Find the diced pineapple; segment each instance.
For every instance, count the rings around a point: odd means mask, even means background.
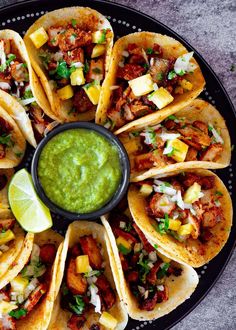
[[[118,322],[116,318],[111,315],[111,314],[107,312],[103,312],[101,315],[100,320],[99,318],[99,323],[103,325],[105,328],[110,329],[114,329],[117,325]]]
[[[172,95],[168,92],[168,90],[162,87],[161,87],[153,93],[149,96],[148,95],[148,99],[154,103],[158,108],[158,109],[162,109],[163,108],[167,105],[171,103],[174,99]]]
[[[131,248],[131,245],[126,239],[121,236],[119,236],[116,240],[117,246],[121,245],[128,250],[132,249]]]
[[[201,187],[197,182],[193,182],[195,183],[187,189],[184,195],[183,199],[185,203],[191,204],[198,200],[200,197]]]
[[[168,263],[172,262],[171,261],[171,259],[167,257],[158,251],[157,252],[158,257],[160,257],[161,258],[163,262]]]
[[[13,230],[8,229],[7,231],[0,233],[0,245],[6,244],[7,243],[16,238],[15,237],[15,236],[13,232],[11,231]]]
[[[106,30],[99,30],[92,33],[92,42],[94,43],[101,44],[105,44],[106,42]]]
[[[3,315],[8,314],[13,310],[18,308],[18,306],[9,302],[3,301],[1,301],[0,304],[0,315]]]
[[[182,79],[180,82],[180,86],[184,89],[188,91],[190,91],[194,88],[193,87],[192,83],[185,79]]]
[[[186,235],[190,235],[193,229],[193,225],[190,223],[182,225],[181,225],[177,232],[178,234],[178,235],[182,236]]]
[[[81,256],[77,256],[76,261],[76,271],[78,274],[81,273],[85,273],[90,271],[91,269],[90,265],[89,264],[89,260],[88,255],[79,255]]]
[[[43,27],[41,27],[35,31],[29,36],[36,48],[40,48],[42,46],[47,42],[49,38],[47,33]]]
[[[141,195],[145,197],[149,196],[152,192],[153,190],[152,186],[147,184],[142,184],[142,185],[139,192],[140,192]]]
[[[129,81],[128,82],[128,83],[132,90],[135,96],[142,96],[147,94],[153,91],[154,89],[153,85],[154,83],[150,74],[147,74]]]
[[[176,219],[170,219],[169,217],[169,225],[168,229],[175,231],[179,231],[177,230],[179,229],[181,225],[181,221]]]
[[[101,90],[101,86],[97,84],[88,84],[83,87],[83,88],[90,100],[93,104],[93,105],[97,105],[98,104]]]
[[[70,85],[66,85],[66,86],[58,90],[57,89],[57,93],[60,99],[62,100],[66,100],[72,98],[74,94],[72,87]]]
[[[10,282],[11,286],[11,291],[16,292],[22,294],[23,294],[26,288],[29,283],[29,281],[28,279],[23,277],[20,274],[17,276]]]
[[[132,139],[130,140],[124,144],[124,146],[128,154],[131,154],[139,150],[139,141],[136,139]]]
[[[105,45],[99,44],[95,45],[95,46],[92,51],[91,58],[95,58],[100,56],[104,54],[106,49]]]
[[[84,77],[83,68],[78,68],[73,72],[71,73],[70,77],[71,85],[74,86],[79,85],[77,86],[85,84],[85,79]]]
[[[170,157],[172,157],[175,161],[179,162],[183,162],[185,160],[188,150],[189,146],[180,140],[179,139],[175,139],[173,140],[169,140],[167,143],[167,147],[171,147],[170,146],[173,148]]]

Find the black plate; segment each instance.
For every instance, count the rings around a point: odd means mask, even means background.
[[[35,0],[6,7],[0,10],[1,19],[5,20],[0,23],[1,29],[8,28],[14,29],[22,35],[27,29],[36,19],[47,11],[68,6],[77,5],[88,6],[97,10],[106,16],[113,26],[116,38],[132,32],[140,31],[144,30],[157,32],[171,36],[183,43],[188,49],[195,52],[195,57],[201,68],[206,81],[206,87],[200,96],[217,107],[225,119],[230,133],[232,145],[236,145],[236,136],[235,132],[236,122],[235,110],[223,86],[211,68],[194,48],[176,33],[163,24],[150,17],[135,10],[121,5],[104,1],[97,1],[89,0],[85,1],[75,0],[69,0],[65,1],[61,0],[54,1],[42,0]],[[130,330],[141,330],[141,328],[151,329],[157,326],[159,330],[168,329],[173,326],[197,306],[213,286],[223,271],[232,253],[235,244],[236,230],[235,218],[229,240],[219,255],[206,265],[197,270],[200,279],[198,287],[189,299],[169,314],[155,321],[141,322],[130,320],[127,327]],[[232,161],[228,168],[221,170],[217,170],[217,173],[224,182],[229,190],[230,194],[235,196],[236,192],[236,185],[233,185],[233,180],[236,175],[236,155],[234,150],[232,157]],[[68,223],[54,215],[54,226],[59,232],[63,233]],[[29,169],[33,153],[33,149],[29,147],[23,165]]]

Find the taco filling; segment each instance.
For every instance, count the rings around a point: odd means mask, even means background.
[[[51,244],[45,244],[41,246],[34,244],[30,259],[21,272],[5,287],[0,292],[0,328],[4,330],[7,329],[17,329],[16,321],[23,319],[28,315],[43,298],[47,292],[51,281],[51,268],[55,258],[56,253],[56,249],[55,245],[50,243]]]
[[[223,193],[215,188],[215,176],[203,176],[189,172],[161,180],[158,179],[148,180],[137,185],[141,185],[140,192],[146,200],[146,210],[149,216],[152,220],[151,224],[156,231],[162,235],[170,235],[180,242],[184,242],[190,237],[195,240],[199,239],[203,243],[211,240],[214,235],[211,231],[218,223],[224,221],[224,216],[221,204],[221,200]]]
[[[15,239],[14,228],[14,226],[16,230],[16,221],[13,216],[1,219],[3,218],[0,218],[0,259],[4,252],[5,252],[9,250],[11,244]]]
[[[13,128],[10,123],[6,121],[3,117],[0,116],[0,159],[4,159],[6,156],[7,149],[11,149],[14,145],[15,144],[13,136],[12,137]],[[2,185],[4,185],[5,179],[4,181],[4,176],[2,176]],[[22,155],[20,153],[19,156],[18,155],[16,151],[16,157],[19,157],[21,158]],[[3,188],[4,187],[0,188],[3,189]]]
[[[159,253],[157,245],[152,246],[143,233],[135,223],[132,218],[128,210],[123,212],[118,209],[110,215],[109,222],[115,237],[125,279],[134,298],[138,301],[139,310],[152,311],[158,304],[168,300],[168,287],[165,283],[168,276],[181,276],[182,270],[175,262]]]
[[[62,297],[61,298],[61,308],[72,313],[67,323],[68,328],[73,330],[82,328],[89,313],[100,313],[101,315],[98,323],[92,324],[90,329],[100,329],[101,324],[109,328],[115,328],[117,322],[115,318],[116,315],[112,316],[109,311],[116,302],[116,296],[108,280],[104,274],[105,264],[102,255],[102,250],[95,238],[91,235],[81,236],[78,244],[74,245],[68,252],[64,281],[61,288]]]
[[[219,159],[224,149],[224,142],[219,130],[210,123],[208,125],[204,122],[200,120],[191,121],[184,117],[178,118],[172,114],[160,124],[147,127],[143,130],[120,134],[119,137],[123,143],[129,155],[131,163],[131,170],[135,172],[143,171],[155,167],[163,167],[167,165],[181,162],[196,161],[203,161],[214,162]]]
[[[42,138],[45,130],[52,121],[49,117],[47,117],[37,103],[35,98],[32,92],[29,80],[29,74],[27,64],[22,58],[15,44],[13,39],[0,39],[0,89],[14,97],[24,108],[28,113],[38,140]]]
[[[49,82],[52,89],[57,95],[61,101],[66,101],[70,105],[68,113],[72,118],[80,113],[91,111],[95,111],[99,100],[101,86],[105,73],[105,60],[107,43],[108,38],[111,34],[111,30],[107,29],[99,30],[93,32],[79,28],[75,19],[71,19],[71,22],[65,26],[59,25],[51,26],[46,30],[42,27],[31,34],[30,37],[35,47],[39,49],[39,56],[46,71]]]
[[[122,59],[119,63],[117,72],[115,85],[110,87],[112,90],[112,97],[111,106],[107,114],[108,120],[105,126],[113,128],[117,128],[122,126],[128,122],[154,112],[165,107],[173,101],[176,95],[183,94],[187,91],[191,91],[193,87],[192,83],[186,79],[186,75],[194,71],[197,66],[190,61],[194,52],[187,53],[177,58],[170,57],[168,58],[163,58],[163,50],[161,46],[156,43],[154,43],[152,48],[143,48],[134,43],[129,43],[126,49],[122,53]]]

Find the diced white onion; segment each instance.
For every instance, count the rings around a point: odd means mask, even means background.
[[[123,52],[122,50],[122,56],[127,57],[129,57],[129,52],[124,50]]]
[[[24,86],[24,82],[21,82],[19,83],[22,88]]]
[[[124,221],[120,221],[119,227],[123,229],[125,228],[126,224]]]
[[[174,71],[178,74],[180,74],[188,72],[194,71],[196,67],[196,65],[192,63],[190,63],[190,60],[193,56],[193,52],[188,52],[190,53],[183,54],[182,56],[178,57],[176,61],[175,62],[174,67]]]
[[[142,296],[143,294],[144,296],[145,290],[145,288],[141,286],[138,286],[138,289]]]
[[[100,313],[101,315],[101,301],[99,295],[97,294],[98,292],[98,288],[93,284],[89,286],[89,290],[91,295],[90,303],[94,305],[95,307],[95,311],[96,313]]]
[[[0,82],[0,89],[9,90],[11,89],[11,87],[9,83],[4,82]]]
[[[53,57],[55,61],[59,61],[63,59],[63,53],[60,51],[59,51],[55,53]]]
[[[151,127],[154,131],[159,129],[159,127],[160,129],[162,125],[161,124],[157,124],[157,125]]]
[[[134,248],[134,253],[135,253],[139,252],[142,248],[142,244],[140,243],[135,243]]]
[[[221,205],[221,204],[219,200],[215,200],[215,202],[214,202],[217,207],[220,207]]]
[[[148,262],[147,266],[148,265],[150,268],[154,268],[152,267],[154,266],[152,262]]]
[[[209,124],[209,126],[211,129],[211,131],[214,137],[216,142],[219,143],[224,144],[224,141],[217,131],[212,124]]]
[[[77,68],[80,68],[84,66],[83,63],[79,62],[74,62],[76,63],[72,63],[71,66],[73,66]]]
[[[163,132],[157,135],[164,141],[173,140],[181,136],[180,135],[179,133],[169,133],[162,131]]]
[[[162,285],[157,285],[157,289],[160,291],[164,291],[164,286]]]
[[[31,97],[33,98],[23,99],[19,102],[24,106],[25,106],[32,103],[36,101],[35,97]]]
[[[124,61],[120,61],[118,64],[119,67],[124,67]]]
[[[92,277],[88,277],[87,280],[88,284],[91,285],[95,283],[96,283],[97,279],[97,277],[95,276],[90,276]]]
[[[108,129],[111,127],[111,122],[109,120],[108,122],[104,124],[104,127]]]
[[[144,299],[147,299],[149,294],[149,291],[147,289],[144,294]]]
[[[155,192],[162,193],[172,196],[175,196],[176,194],[176,190],[174,188],[165,186],[165,185],[163,182],[162,184],[158,186],[154,185],[153,186]]]
[[[157,83],[154,83],[153,86],[154,91],[158,90],[158,86]]]
[[[149,253],[149,260],[153,262],[156,262],[157,260],[157,255],[155,251],[153,251]]]
[[[163,155],[165,155],[171,153],[173,151],[173,147],[171,145],[167,145],[164,149],[163,151]]]

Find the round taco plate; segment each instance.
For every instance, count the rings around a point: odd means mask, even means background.
[[[9,28],[17,31],[22,35],[35,20],[46,12],[56,9],[74,5],[88,6],[97,10],[106,16],[112,25],[115,33],[116,38],[120,37],[129,33],[140,31],[153,31],[171,36],[183,43],[188,49],[195,51],[195,57],[201,68],[206,81],[206,87],[200,97],[213,104],[218,109],[225,119],[230,133],[232,146],[236,144],[236,137],[235,133],[236,117],[233,106],[224,88],[217,77],[209,66],[193,47],[173,31],[163,24],[150,17],[135,10],[121,5],[103,1],[97,1],[89,0],[85,1],[75,0],[57,0],[49,3],[47,0],[35,0],[13,5],[11,5],[0,10],[0,14],[3,19],[0,25],[1,29]],[[135,321],[130,319],[127,329],[132,330],[137,330],[144,328],[148,330],[157,327],[161,330],[168,329],[173,326],[197,306],[197,305],[206,295],[218,279],[225,267],[231,255],[235,244],[236,230],[235,220],[227,243],[218,256],[206,265],[197,270],[200,279],[198,287],[191,297],[174,311],[156,321],[142,322]],[[232,158],[230,166],[225,169],[215,171],[224,182],[233,197],[236,193],[236,185],[233,185],[233,181],[236,174],[236,154],[234,150],[232,154]],[[53,215],[54,221],[54,229],[63,234],[69,223],[57,215]],[[34,151],[32,147],[28,147],[24,159],[20,166],[30,169],[31,161]]]

